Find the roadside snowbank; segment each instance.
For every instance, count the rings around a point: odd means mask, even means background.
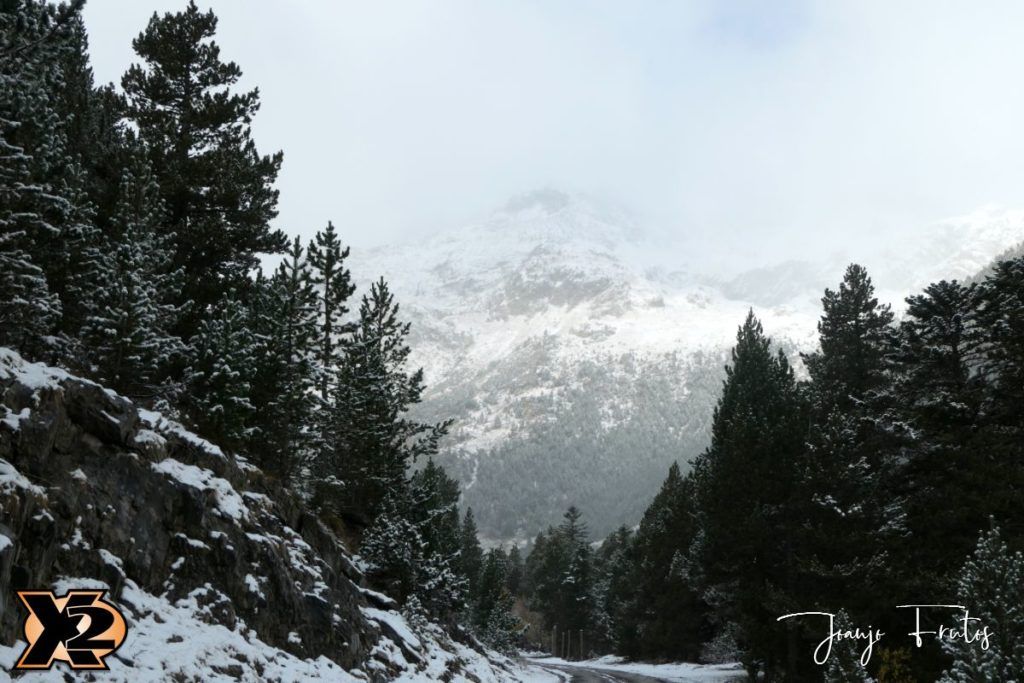
[[[687,683],[719,682],[745,680],[745,673],[739,664],[704,665],[685,663],[654,664],[635,662],[627,662],[621,657],[609,655],[596,659],[580,661],[570,661],[555,657],[544,657],[528,656],[527,661],[537,666],[552,665],[563,667],[579,667],[589,669],[604,670],[641,675],[668,681]]]

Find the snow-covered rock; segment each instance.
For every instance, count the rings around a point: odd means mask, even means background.
[[[103,588],[124,613],[129,633],[122,647],[109,658],[105,681],[215,680],[276,681],[434,680],[433,671],[443,671],[449,680],[511,681],[527,674],[505,658],[457,644],[432,625],[416,635],[388,599],[361,586],[362,576],[343,543],[256,469],[154,412],[140,411],[125,398],[61,370],[25,360],[9,349],[0,348],[0,587],[0,670],[9,671],[22,651],[23,611],[13,591],[24,588]],[[65,680],[66,668],[60,663],[50,671],[28,674],[23,680]]]

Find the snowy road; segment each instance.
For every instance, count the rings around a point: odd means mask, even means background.
[[[656,678],[631,673],[587,668],[574,666],[544,665],[540,667],[570,683],[668,683],[666,679]]]
[[[545,680],[549,682],[556,680],[562,683],[733,683],[746,680],[745,672],[736,664],[714,665],[701,665],[689,663],[676,663],[654,664],[639,662],[626,662],[619,657],[605,656],[601,658],[579,662],[572,662],[552,657],[527,657],[526,662],[545,673]]]

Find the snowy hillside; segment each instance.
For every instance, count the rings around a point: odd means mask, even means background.
[[[60,594],[70,589],[103,588],[124,614],[130,635],[110,659],[102,680],[117,681],[315,681],[532,681],[535,673],[500,655],[467,647],[434,624],[423,623],[412,629],[391,599],[367,588],[356,562],[341,539],[294,507],[261,471],[154,412],[142,410],[118,394],[56,368],[23,360],[17,353],[0,346],[0,586],[50,588]],[[0,597],[0,671],[10,671],[24,649],[23,614],[12,591]],[[71,680],[63,665],[26,675],[23,680],[50,681]]]
[[[474,507],[485,532],[499,538],[527,537],[557,518],[569,503],[582,505],[600,534],[622,523],[634,523],[673,459],[686,461],[703,448],[725,360],[737,327],[752,307],[768,333],[792,352],[814,348],[821,290],[838,282],[849,260],[864,262],[873,274],[882,299],[898,304],[902,297],[932,280],[975,274],[996,255],[1024,239],[1024,213],[987,210],[922,229],[921,248],[910,251],[896,243],[865,254],[859,244],[824,261],[767,264],[726,279],[700,269],[701,253],[659,242],[622,211],[584,197],[547,190],[519,196],[481,222],[413,244],[378,249],[352,258],[356,278],[364,284],[382,274],[392,285],[413,330],[414,363],[424,367],[429,388],[422,415],[457,418],[445,463],[464,481],[466,503]]]

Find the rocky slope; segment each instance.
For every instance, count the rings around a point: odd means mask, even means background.
[[[581,505],[597,536],[623,523],[635,523],[674,459],[685,463],[703,448],[727,353],[749,307],[754,309],[770,335],[792,352],[814,348],[822,290],[836,285],[850,260],[867,264],[883,300],[899,304],[905,295],[936,279],[974,274],[997,254],[1024,239],[1024,212],[986,210],[903,235],[907,242],[871,245],[851,237],[851,248],[816,262],[767,263],[734,273],[708,272],[700,247],[659,242],[624,212],[584,197],[547,190],[518,197],[482,221],[419,242],[353,254],[353,270],[362,285],[382,275],[392,284],[406,319],[413,322],[413,362],[424,367],[429,388],[419,415],[433,419],[455,417],[456,423],[443,461],[463,481],[466,503],[474,508],[483,531],[496,539],[526,538],[559,519],[567,504]]]
[[[11,350],[0,349],[0,670],[10,670],[20,653],[23,612],[13,591],[26,588],[104,587],[125,612],[129,631],[125,643],[109,660],[111,680],[392,680],[396,679],[513,680],[520,672],[509,662],[492,655],[490,660],[429,626],[414,634],[386,597],[364,588],[362,575],[343,543],[317,521],[291,502],[257,469],[154,413],[138,409],[129,401],[93,383],[40,364],[27,363]],[[60,666],[31,678],[65,679]]]

